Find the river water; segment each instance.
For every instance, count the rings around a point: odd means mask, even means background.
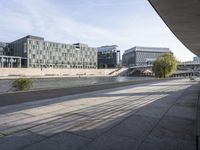
[[[153,78],[145,77],[80,77],[82,78],[74,77],[68,77],[64,78],[55,78],[31,79],[33,80],[33,84],[30,90],[36,90],[47,89],[58,88],[71,87],[89,85],[95,84],[110,83],[121,82],[139,80],[146,80],[151,79]],[[0,80],[0,93],[13,92],[15,91],[15,89],[11,87],[14,80]]]

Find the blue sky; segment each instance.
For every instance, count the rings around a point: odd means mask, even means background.
[[[0,41],[10,42],[16,39],[30,34],[33,35],[45,37],[45,40],[69,43],[75,43],[80,42],[89,44],[90,46],[99,47],[97,46],[116,44],[122,52],[127,49],[136,46],[145,46],[168,47],[172,50],[177,58],[182,61],[192,60],[194,55],[185,47],[184,47],[163,22],[148,2],[147,0],[80,0],[1,0],[0,7],[1,12],[0,17]]]

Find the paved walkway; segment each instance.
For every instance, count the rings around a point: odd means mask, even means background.
[[[163,81],[159,83],[148,83],[110,89],[70,96],[49,99],[41,101],[37,101],[8,106],[0,107],[0,150],[163,150],[179,150],[183,149],[188,150],[195,150],[196,120],[196,107],[199,89],[199,83],[184,80]]]

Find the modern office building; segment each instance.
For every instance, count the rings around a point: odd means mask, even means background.
[[[4,42],[0,42],[0,55],[5,55],[6,49],[8,44]]]
[[[194,57],[193,58],[193,62],[196,63],[200,63],[200,57],[196,57],[198,56]]]
[[[120,66],[120,50],[117,50],[117,47],[119,46],[115,45],[112,45],[108,46],[104,46],[97,48],[98,54],[98,68],[115,68]]]
[[[157,57],[162,55],[166,53],[171,53],[170,49],[168,48],[151,47],[141,47],[138,46],[134,47],[125,51],[122,57],[122,62],[123,66],[129,67],[132,66],[138,66],[149,65],[153,63],[156,59]]]
[[[9,43],[1,42],[0,43],[0,68],[6,67],[8,68],[17,67],[21,67],[21,57],[14,56],[10,56],[10,50]]]
[[[13,42],[9,43],[10,56],[14,56],[21,57],[21,64],[23,67],[34,68],[41,68],[45,67],[46,68],[50,67],[55,68],[96,68],[97,66],[97,53],[96,48],[90,47],[87,46],[89,45],[79,43],[73,44],[69,44],[53,42],[45,41],[43,37],[40,37],[28,35],[28,36],[22,38]]]

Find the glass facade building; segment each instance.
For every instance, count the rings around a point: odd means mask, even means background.
[[[0,42],[0,55],[5,55],[8,43],[2,42]]]
[[[0,68],[5,68],[3,67],[10,68],[20,68],[21,66],[21,62],[22,58],[20,57],[15,56],[11,56],[10,51],[10,47],[9,43],[1,42],[0,43]]]
[[[193,58],[193,62],[196,63],[200,63],[200,57],[196,57],[198,56],[194,57]]]
[[[40,68],[44,67],[46,68],[50,67],[55,68],[96,68],[97,66],[97,53],[96,48],[90,47],[86,44],[79,43],[73,44],[69,44],[53,42],[45,41],[43,37],[39,37],[29,35],[25,37],[15,41],[9,44],[12,57],[13,56],[18,56],[23,58],[23,65],[24,65],[29,68]]]
[[[132,66],[138,66],[151,65],[155,61],[157,57],[162,55],[166,53],[171,53],[170,49],[168,48],[151,47],[141,47],[135,46],[137,47],[134,47],[125,51],[122,57],[122,62],[123,66],[129,67]]]
[[[109,46],[104,46],[97,48],[98,54],[98,68],[115,68],[120,66],[120,51],[118,50],[117,49],[118,46],[116,45],[113,45]]]

